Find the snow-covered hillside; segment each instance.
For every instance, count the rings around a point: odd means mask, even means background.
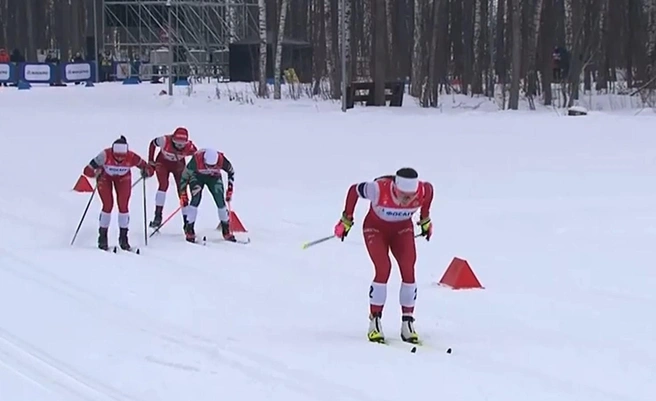
[[[656,392],[653,376],[656,365],[656,271],[653,266],[656,231],[656,142],[653,112],[633,116],[593,113],[585,117],[563,117],[549,111],[484,113],[473,110],[453,114],[415,108],[356,108],[343,115],[337,103],[260,101],[253,106],[201,96],[158,96],[158,85],[125,86],[108,84],[89,88],[33,88],[28,91],[0,89],[0,132],[5,151],[0,163],[0,394],[2,401],[185,401],[250,400],[299,401],[418,401],[442,399],[453,401],[650,401]],[[131,200],[131,243],[141,247],[141,255],[104,253],[95,248],[100,200],[95,199],[73,248],[69,243],[90,194],[70,191],[89,160],[123,133],[133,150],[145,157],[150,139],[185,125],[198,146],[222,149],[236,166],[234,206],[252,241],[248,246],[214,242],[205,247],[185,243],[178,215],[144,246],[141,185],[136,187]],[[344,242],[330,241],[302,251],[302,242],[331,234],[350,183],[375,178],[409,164],[437,188],[432,213],[436,231],[430,243],[419,239],[417,329],[426,343],[414,353],[397,339],[390,347],[367,343],[368,288],[373,275],[359,227],[368,205],[361,201],[356,212],[357,226]],[[467,259],[486,289],[455,291],[436,285],[453,256]],[[394,271],[384,319],[386,334],[396,339],[401,319],[396,295],[400,279]],[[217,212],[207,194],[199,210],[197,229],[210,239],[219,237]],[[152,218],[156,180],[147,180],[147,218]],[[171,187],[165,215],[177,207]],[[110,243],[117,243],[116,213],[110,231]]]

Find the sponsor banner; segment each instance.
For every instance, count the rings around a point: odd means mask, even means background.
[[[13,78],[13,70],[14,66],[11,64],[7,63],[3,63],[1,64],[0,65],[0,82],[6,82],[13,81],[12,76]]]
[[[54,80],[53,67],[49,64],[23,64],[23,79],[28,82],[37,83],[50,83],[53,78]]]
[[[93,72],[94,68],[92,63],[75,63],[65,64],[63,67],[63,80],[67,82],[72,82],[87,81],[91,80],[93,76]]]

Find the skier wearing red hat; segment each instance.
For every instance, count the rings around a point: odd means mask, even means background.
[[[359,197],[370,201],[370,207],[363,223],[363,234],[366,248],[374,265],[374,277],[369,289],[370,315],[370,323],[368,337],[371,342],[385,342],[385,337],[382,329],[381,318],[387,295],[387,283],[391,273],[390,251],[398,263],[402,281],[399,296],[402,314],[401,337],[404,342],[419,343],[419,338],[414,328],[414,310],[417,293],[415,278],[416,251],[414,230],[411,218],[415,212],[420,211],[420,219],[418,224],[421,228],[421,235],[429,240],[432,234],[432,224],[430,218],[430,209],[433,198],[433,186],[428,182],[418,180],[418,172],[411,168],[402,168],[393,175],[379,177],[373,181],[354,184],[349,188],[342,217],[335,227],[334,235],[343,241],[353,224],[353,214]]]
[[[179,127],[171,134],[155,138],[150,142],[148,156],[149,164],[155,168],[157,178],[159,185],[155,198],[155,209],[154,218],[150,223],[150,228],[158,228],[162,223],[162,214],[165,203],[167,191],[169,187],[169,177],[172,173],[176,184],[177,192],[186,194],[186,188],[179,188],[180,179],[185,167],[185,157],[193,155],[198,150],[194,143],[189,140],[188,130],[183,127]],[[183,227],[186,226],[187,218],[188,197],[184,196],[181,200],[182,204],[182,212],[184,223]],[[155,158],[155,151],[158,146],[161,150]]]
[[[130,150],[126,138],[122,136],[113,142],[112,146],[101,151],[96,157],[91,160],[84,170],[84,176],[97,179],[97,191],[103,204],[99,219],[99,229],[98,248],[108,251],[109,247],[107,235],[114,203],[113,189],[116,193],[116,201],[119,212],[118,218],[119,230],[119,246],[124,250],[132,250],[128,239],[129,219],[129,204],[132,188],[131,168],[136,167],[141,170],[142,178],[150,177],[154,174],[154,170],[138,155]]]

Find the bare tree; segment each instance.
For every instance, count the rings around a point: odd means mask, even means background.
[[[258,0],[259,18],[259,37],[260,41],[259,50],[259,74],[258,97],[268,97],[267,76],[266,72],[267,68],[267,51],[268,47],[267,38],[267,27],[266,20],[267,16],[266,9],[266,0]]]
[[[520,4],[520,0],[510,0],[512,7],[511,11],[512,31],[512,58],[511,81],[511,86],[509,96],[509,108],[516,111],[519,107],[519,98],[521,66],[521,27]]]
[[[336,34],[335,30],[336,26],[336,19],[333,18],[333,0],[324,0],[324,17],[325,37],[326,59],[326,66],[330,87],[330,94],[333,99],[339,99],[340,95],[340,89],[337,66],[337,53],[335,43]]]
[[[420,104],[424,107],[438,107],[439,87],[439,79],[438,56],[439,47],[438,43],[439,33],[439,26],[440,8],[441,4],[448,0],[432,0],[431,13],[431,39],[429,51],[428,72],[427,83],[420,99]]]
[[[374,82],[375,94],[374,103],[378,106],[385,106],[385,91],[387,59],[386,38],[387,40],[386,30],[387,26],[386,21],[386,13],[385,2],[379,1],[374,1],[373,6],[375,19],[374,28],[374,51],[373,49],[375,63],[374,74]]]
[[[411,95],[417,97],[421,96],[423,86],[426,75],[426,67],[425,63],[426,57],[426,37],[425,32],[426,28],[423,22],[423,17],[428,9],[428,0],[414,0],[414,17],[413,40],[412,63],[411,84],[410,91]]]
[[[527,49],[528,56],[527,63],[527,96],[529,100],[531,108],[535,109],[533,98],[537,93],[537,81],[538,79],[537,72],[539,68],[536,64],[538,37],[543,8],[543,0],[534,0],[532,4],[533,7],[528,26],[525,45]]]
[[[289,7],[289,0],[280,0],[281,5],[276,44],[274,67],[274,99],[281,99],[281,68],[283,45],[284,36],[288,5]]]

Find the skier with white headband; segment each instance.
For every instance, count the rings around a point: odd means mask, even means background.
[[[369,290],[370,308],[370,321],[368,337],[371,342],[385,342],[381,321],[383,310],[387,296],[387,283],[391,273],[390,251],[398,263],[402,281],[399,296],[402,314],[401,339],[406,342],[419,343],[419,337],[414,328],[414,312],[417,290],[415,279],[415,271],[416,253],[414,228],[411,218],[415,212],[420,211],[420,221],[416,224],[421,227],[421,235],[430,241],[432,233],[432,224],[430,218],[430,209],[433,198],[433,186],[428,182],[418,180],[417,170],[410,168],[402,168],[393,175],[380,177],[370,182],[363,182],[351,185],[347,194],[344,211],[340,220],[334,228],[334,235],[343,241],[353,225],[353,215],[359,197],[370,201],[370,208],[363,222],[363,234],[367,250],[374,265],[375,274]]]
[[[85,168],[83,174],[88,177],[97,179],[97,191],[103,204],[99,219],[99,228],[98,247],[103,250],[108,250],[109,246],[107,237],[114,203],[113,189],[116,193],[116,202],[118,207],[119,243],[120,248],[124,250],[132,250],[128,240],[129,219],[129,204],[132,188],[131,168],[135,167],[140,169],[142,178],[151,177],[154,173],[154,169],[150,166],[138,155],[130,150],[126,138],[122,136],[113,142],[112,146],[101,151]]]
[[[233,195],[235,171],[232,164],[223,153],[213,149],[201,149],[192,156],[181,176],[178,187],[180,191],[179,196],[182,201],[189,204],[185,229],[185,237],[188,242],[196,243],[195,223],[197,219],[198,208],[201,202],[203,189],[207,187],[216,205],[224,240],[232,242],[237,241],[230,227],[230,221],[227,203],[231,201]],[[227,172],[228,183],[225,189],[222,177],[222,171]],[[187,200],[187,185],[190,189],[192,196],[191,201]]]

